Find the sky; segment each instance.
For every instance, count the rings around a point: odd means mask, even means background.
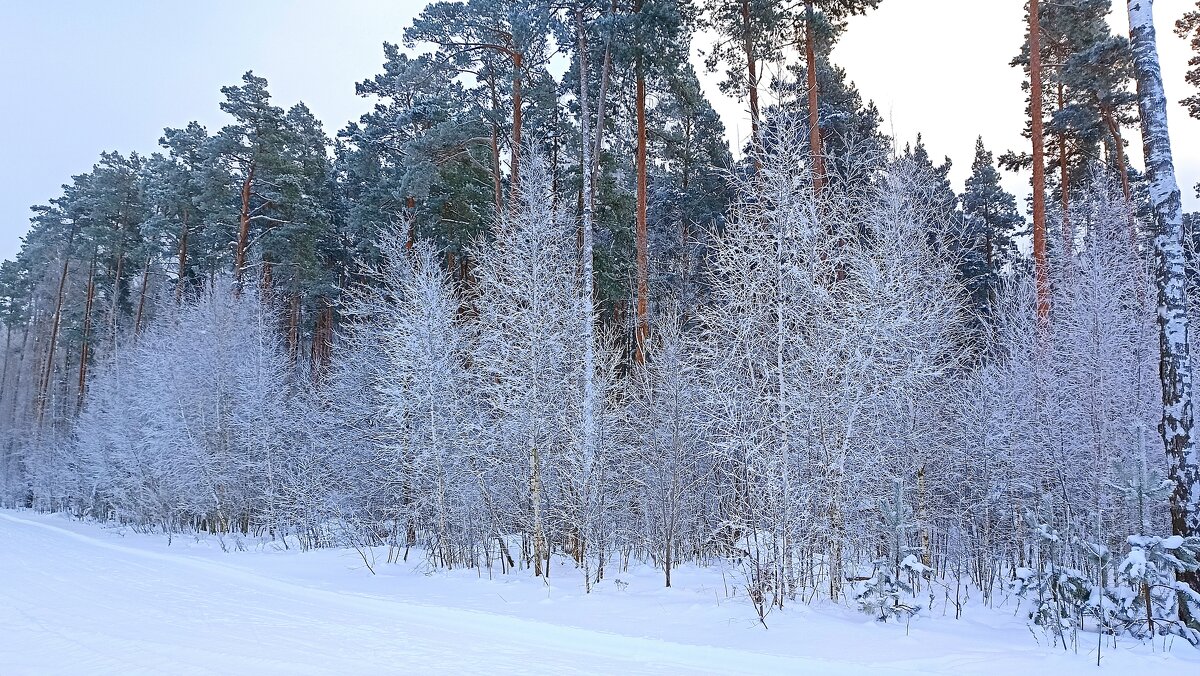
[[[0,259],[14,256],[28,227],[29,207],[57,196],[70,176],[89,170],[102,150],[153,152],[163,129],[196,120],[214,130],[227,121],[218,108],[220,86],[237,83],[247,69],[268,79],[275,103],[285,107],[303,99],[332,134],[370,108],[371,101],[355,96],[354,84],[381,71],[383,41],[401,42],[403,29],[426,3],[422,0],[203,0],[105,0],[5,0],[0,3],[0,173]],[[1021,70],[1007,66],[1023,40],[1023,0],[884,0],[877,11],[854,19],[833,55],[866,97],[876,102],[884,118],[884,128],[903,147],[921,132],[932,156],[953,158],[952,179],[958,189],[968,174],[978,134],[995,153],[1028,146],[1022,136],[1024,105]],[[1167,97],[1173,102],[1191,93],[1183,79],[1190,48],[1170,31],[1173,22],[1193,5],[1192,0],[1156,0],[1155,10]],[[1200,123],[1174,104],[1169,113],[1176,163],[1187,209],[1200,208],[1193,186],[1200,176]],[[736,147],[749,131],[746,105],[717,93],[714,76],[701,75]],[[1023,198],[1028,192],[1027,177],[1007,175],[1006,187]],[[1124,2],[1117,0],[1111,22],[1116,30],[1127,33]],[[1141,152],[1136,130],[1127,131],[1131,156],[1139,166]]]

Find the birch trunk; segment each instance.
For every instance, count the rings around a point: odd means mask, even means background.
[[[595,365],[593,255],[594,241],[592,204],[590,197],[583,199],[582,215],[581,280],[580,289],[583,313],[582,338],[584,345],[582,421],[582,450],[586,462],[590,463],[595,453]],[[591,166],[590,117],[588,86],[588,67],[586,39],[583,27],[581,6],[577,4],[575,8],[575,21],[578,38],[579,69],[580,81],[581,173],[583,182],[582,193],[589,197],[592,191],[591,175],[587,168]]]
[[[1145,159],[1155,220],[1155,249],[1157,274],[1160,363],[1163,409],[1160,431],[1167,459],[1169,476],[1174,484],[1170,508],[1173,534],[1186,537],[1200,534],[1200,458],[1193,440],[1192,373],[1188,339],[1187,288],[1183,242],[1181,195],[1175,176],[1166,112],[1167,107],[1157,50],[1152,11],[1154,0],[1127,0]],[[1179,576],[1195,589],[1200,589],[1200,577],[1193,573]],[[1186,604],[1181,604],[1181,614],[1186,614]]]
[[[634,356],[636,362],[641,363],[644,358],[645,341],[649,333],[648,310],[648,243],[647,220],[647,135],[645,101],[645,82],[641,55],[636,59],[636,83],[637,152],[636,165],[637,177],[636,238],[635,254],[636,264],[636,318]]]

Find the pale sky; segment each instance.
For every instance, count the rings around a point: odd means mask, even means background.
[[[303,99],[332,133],[367,110],[372,102],[354,95],[354,84],[381,71],[383,41],[401,42],[403,29],[426,2],[413,0],[155,0],[5,0],[0,3],[0,91],[6,93],[0,111],[0,258],[12,258],[28,225],[29,207],[57,196],[70,175],[88,171],[102,150],[153,152],[164,126],[181,126],[194,118],[214,130],[226,122],[218,107],[220,86],[236,83],[249,68],[268,79],[275,102],[285,107]],[[884,0],[878,10],[855,20],[833,55],[868,99],[874,99],[885,119],[884,127],[902,147],[921,131],[932,156],[953,158],[956,190],[968,173],[977,134],[997,155],[1007,149],[1024,149],[1022,73],[1007,66],[1023,38],[1023,0]],[[1156,0],[1155,11],[1168,100],[1173,102],[1191,93],[1183,78],[1189,53],[1187,43],[1170,32],[1175,20],[1194,4],[1189,0]],[[1170,119],[1176,163],[1187,209],[1200,208],[1192,187],[1200,177],[1200,123],[1173,104]],[[721,98],[713,85],[708,91],[736,143],[749,127],[744,104]],[[1009,175],[1006,186],[1022,199],[1028,192],[1027,178]],[[1113,24],[1120,32],[1128,31],[1123,0],[1114,3]],[[1140,165],[1140,146],[1135,129],[1127,131],[1133,159]]]

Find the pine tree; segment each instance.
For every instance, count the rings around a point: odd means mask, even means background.
[[[1029,49],[1030,103],[1032,154],[1033,253],[1037,294],[1037,304],[1039,316],[1044,322],[1049,320],[1050,306],[1050,288],[1046,235],[1045,179],[1042,92],[1042,52],[1040,47],[1041,33],[1039,0],[1030,0],[1028,11],[1029,26],[1028,39]]]
[[[882,118],[873,102],[864,102],[861,94],[844,70],[831,62],[831,52],[843,28],[818,21],[815,58],[817,85],[820,92],[817,115],[821,122],[821,140],[826,183],[849,176],[852,168],[862,170],[871,165],[881,163],[892,153],[892,142],[881,130]],[[791,80],[782,79],[772,84],[780,99],[779,107],[770,109],[768,117],[772,120],[784,116],[805,120],[810,118],[811,93],[807,86],[808,68],[803,64],[788,65]],[[768,147],[773,141],[775,130],[769,120],[766,133]]]
[[[221,109],[235,118],[235,123],[222,128],[215,140],[216,150],[235,168],[240,184],[241,204],[238,219],[233,268],[237,282],[241,284],[248,264],[253,222],[274,218],[263,212],[274,200],[271,190],[275,185],[270,174],[280,163],[276,154],[282,144],[284,110],[270,104],[266,80],[248,72],[242,78],[243,86],[225,86],[221,90],[226,99],[221,105]]]
[[[1184,14],[1175,24],[1175,33],[1182,38],[1190,38],[1189,43],[1194,54],[1188,61],[1189,70],[1185,78],[1187,83],[1195,88],[1200,88],[1200,2],[1197,2],[1197,8]],[[1196,119],[1200,119],[1200,93],[1196,93],[1180,101],[1181,104],[1187,107],[1189,115]],[[1200,192],[1200,184],[1198,184],[1197,191]]]
[[[984,318],[990,314],[990,306],[997,300],[1003,272],[1018,263],[1017,238],[1024,233],[1025,222],[1017,208],[1015,197],[1004,190],[1000,183],[1000,175],[994,165],[992,153],[986,150],[981,137],[977,140],[971,175],[967,179],[961,199],[967,248],[962,269],[975,314]]]
[[[357,256],[376,260],[372,242],[400,222],[409,224],[408,242],[424,239],[434,242],[439,250],[464,260],[469,243],[483,232],[489,219],[503,207],[503,177],[500,171],[500,131],[504,123],[498,100],[496,70],[490,67],[477,74],[478,83],[471,88],[469,79],[457,77],[471,74],[470,67],[443,62],[428,54],[410,57],[393,44],[385,43],[383,73],[357,84],[358,95],[377,99],[374,109],[342,130],[338,162],[345,177],[339,184],[346,213],[347,238],[351,240]]]
[[[817,13],[819,11],[823,20],[839,27],[851,16],[863,14],[878,7],[880,0],[805,0],[805,14],[804,18],[805,34],[803,42],[805,47],[808,99],[808,128],[810,140],[810,156],[813,167],[813,187],[818,192],[823,188],[826,178],[824,163],[824,149],[822,141],[822,121],[819,116],[820,100],[819,80],[817,74],[816,24],[818,20]]]
[[[733,165],[721,120],[704,95],[695,72],[690,65],[670,75],[656,107],[651,129],[651,151],[657,161],[651,173],[648,224],[650,281],[655,291],[650,298],[657,308],[667,301],[685,315],[692,313],[704,300],[708,286],[703,264],[708,234],[721,226],[731,197],[726,173]]]
[[[725,76],[720,84],[721,90],[740,99],[744,96],[748,99],[751,125],[750,148],[757,148],[762,144],[761,135],[762,117],[760,111],[759,90],[765,64],[779,60],[787,41],[787,17],[778,3],[767,0],[709,0],[706,4],[706,26],[718,34],[719,40],[706,55],[705,62],[709,72],[715,72],[723,62],[726,66]]]
[[[193,121],[181,129],[166,129],[159,143],[168,151],[168,155],[155,154],[149,160],[145,178],[146,192],[155,214],[145,228],[152,233],[150,238],[163,243],[173,241],[175,253],[175,296],[180,298],[188,291],[199,286],[204,279],[225,268],[224,231],[221,225],[226,205],[235,199],[230,178],[221,172],[214,155],[211,139],[204,127]]]
[[[1119,174],[1126,201],[1132,200],[1125,146],[1121,128],[1136,122],[1136,97],[1129,89],[1128,84],[1132,78],[1132,58],[1127,38],[1112,35],[1105,17],[1110,7],[1107,2],[1083,22],[1089,29],[1082,32],[1084,39],[1078,43],[1059,68],[1060,86],[1066,89],[1066,104],[1053,114],[1052,126],[1075,139],[1069,182],[1079,183],[1087,174],[1086,168],[1096,153],[1095,147],[1102,142],[1106,149],[1105,163]]]
[[[914,146],[907,146],[901,157],[918,171],[929,178],[929,183],[921,192],[914,196],[917,203],[915,207],[922,219],[931,224],[949,224],[951,228],[960,217],[958,210],[958,198],[955,194],[949,180],[952,163],[949,157],[945,157],[941,165],[934,165],[919,133]],[[931,236],[940,239],[951,233],[933,232]]]
[[[679,3],[661,0],[635,0],[630,20],[630,47],[635,75],[635,111],[637,130],[636,170],[637,194],[635,240],[636,292],[636,311],[634,352],[635,360],[643,360],[643,347],[649,336],[650,316],[648,206],[649,190],[649,148],[647,110],[647,77],[658,77],[676,68],[678,64],[685,62],[690,33],[679,11]]]
[[[515,197],[519,188],[523,122],[524,107],[523,90],[528,74],[543,65],[548,56],[546,44],[551,17],[550,7],[544,0],[470,0],[466,2],[436,2],[427,6],[405,31],[405,42],[411,46],[421,42],[435,44],[439,50],[437,57],[442,62],[464,70],[507,73],[511,108],[510,127],[510,189]]]
[[[1200,2],[1196,2],[1197,8],[1186,13],[1175,24],[1175,33],[1183,38],[1190,38],[1190,45],[1193,51],[1197,53],[1190,58],[1188,64],[1190,68],[1186,76],[1186,82],[1196,88],[1200,88]],[[1200,94],[1194,94],[1184,99],[1180,103],[1188,108],[1189,115],[1200,120]]]

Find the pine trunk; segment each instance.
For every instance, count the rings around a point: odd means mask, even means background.
[[[55,348],[61,323],[61,316],[70,258],[72,244],[78,228],[74,226],[71,231],[66,244],[62,253],[63,261],[57,293],[55,307],[47,350],[46,365],[38,387],[36,402],[36,420],[39,428],[42,422],[49,394],[50,382],[53,372]]]
[[[326,296],[321,296],[318,300],[319,309],[316,322],[311,351],[310,366],[314,381],[320,382],[329,365],[332,349],[333,323],[333,305]]]
[[[747,65],[748,85],[748,95],[751,119],[753,143],[755,149],[760,148],[760,112],[758,96],[758,76],[756,70],[756,61],[750,23],[751,17],[749,0],[741,0],[741,13],[743,25],[743,50]],[[761,160],[756,152],[755,162],[757,168]]]
[[[513,123],[512,140],[513,144],[511,149],[510,172],[512,203],[516,205],[519,186],[519,161],[521,150],[522,112],[522,79],[523,59],[521,54],[514,52],[512,56],[514,72],[513,77]]]
[[[1042,107],[1042,82],[1040,40],[1039,0],[1029,0],[1029,33],[1031,93],[1030,104],[1032,146],[1033,248],[1038,317],[1044,323],[1048,321],[1050,310],[1050,285],[1046,243],[1045,170]]]
[[[5,348],[3,354],[3,366],[0,370],[0,393],[5,391],[9,369],[9,363],[11,359],[11,343],[12,325],[5,323],[6,335]],[[3,403],[3,396],[0,395],[0,403]]]
[[[1200,460],[1192,435],[1192,368],[1189,349],[1188,303],[1183,234],[1181,195],[1175,176],[1167,119],[1167,107],[1157,50],[1151,0],[1128,0],[1128,10],[1146,167],[1154,213],[1160,344],[1160,372],[1163,412],[1160,430],[1168,464],[1169,476],[1174,485],[1170,507],[1173,534],[1186,537],[1200,535]],[[1195,572],[1178,576],[1195,590],[1200,591],[1200,579]],[[1180,604],[1182,616],[1186,619],[1187,604]]]
[[[94,296],[95,283],[94,285],[96,260],[95,252],[89,267],[89,274],[87,283],[81,347],[81,354],[79,368],[78,389],[76,407],[77,411],[82,408],[86,390],[87,375],[90,349],[91,318]]]
[[[178,254],[178,272],[176,288],[176,301],[181,300],[186,282],[187,257],[187,250],[189,230],[188,223],[188,212],[185,211],[182,215],[182,220],[180,236],[180,242]]]
[[[644,358],[645,342],[649,334],[648,309],[648,243],[647,220],[647,132],[645,102],[645,80],[642,67],[642,58],[638,56],[636,66],[637,71],[636,86],[637,147],[636,169],[637,177],[636,238],[636,299],[637,305],[634,354],[636,362],[641,363]]]
[[[1137,248],[1138,238],[1137,220],[1132,208],[1132,197],[1123,139],[1120,129],[1111,110],[1102,110],[1104,121],[1112,138],[1113,148],[1112,153],[1112,160],[1118,169],[1124,201],[1129,213],[1129,234],[1131,247]]]
[[[293,366],[297,363],[299,351],[299,326],[301,311],[301,300],[298,292],[292,294],[289,303],[289,314],[287,336],[287,344],[289,359]]]
[[[250,205],[252,188],[255,172],[255,166],[251,163],[246,177],[243,182],[241,193],[241,207],[239,221],[239,234],[236,247],[234,268],[236,284],[240,286],[246,265],[246,259],[250,230]]]

